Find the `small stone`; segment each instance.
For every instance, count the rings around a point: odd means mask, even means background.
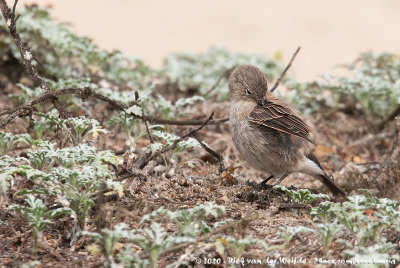
[[[166,171],[166,167],[163,165],[158,165],[154,167],[154,172],[158,173],[162,173]]]

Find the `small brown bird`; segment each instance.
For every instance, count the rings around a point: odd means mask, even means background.
[[[291,107],[280,100],[268,91],[268,87],[266,77],[257,67],[249,65],[240,65],[232,72],[229,79],[229,86],[231,97],[231,103],[229,117],[232,136],[234,144],[244,159],[255,168],[271,175],[260,184],[264,184],[274,177],[279,179],[275,186],[291,173],[300,172],[317,177],[335,195],[345,195],[344,191],[339,188],[328,176],[322,168],[317,158],[313,153],[314,141],[314,136],[310,128],[297,114]]]

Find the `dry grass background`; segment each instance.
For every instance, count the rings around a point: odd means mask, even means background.
[[[373,50],[377,52],[386,51],[400,53],[400,38],[397,38],[400,25],[400,1],[392,0],[385,1],[375,0],[331,1],[309,0],[298,1],[294,0],[278,1],[252,0],[248,1],[230,0],[218,0],[189,1],[185,0],[156,1],[120,0],[116,1],[94,0],[34,0],[21,0],[20,4],[35,2],[41,5],[52,5],[54,9],[53,16],[60,21],[71,22],[77,33],[91,37],[102,47],[108,49],[119,49],[130,54],[143,57],[147,63],[155,67],[159,66],[166,55],[171,52],[203,51],[213,45],[221,45],[233,50],[248,53],[260,53],[270,55],[280,51],[287,62],[297,46],[301,44],[302,50],[291,70],[301,82],[313,79],[322,72],[339,72],[331,69],[335,64],[351,62],[360,51]]]

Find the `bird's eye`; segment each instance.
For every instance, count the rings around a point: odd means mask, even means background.
[[[246,90],[246,95],[251,95],[252,93],[247,87]]]

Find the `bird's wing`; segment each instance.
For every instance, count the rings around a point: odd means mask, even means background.
[[[248,117],[249,121],[262,126],[274,129],[281,132],[298,136],[308,140],[308,141],[312,142],[308,137],[310,129],[304,121],[291,111],[291,109],[282,105],[276,103],[274,102],[268,101],[263,105],[257,105]]]

